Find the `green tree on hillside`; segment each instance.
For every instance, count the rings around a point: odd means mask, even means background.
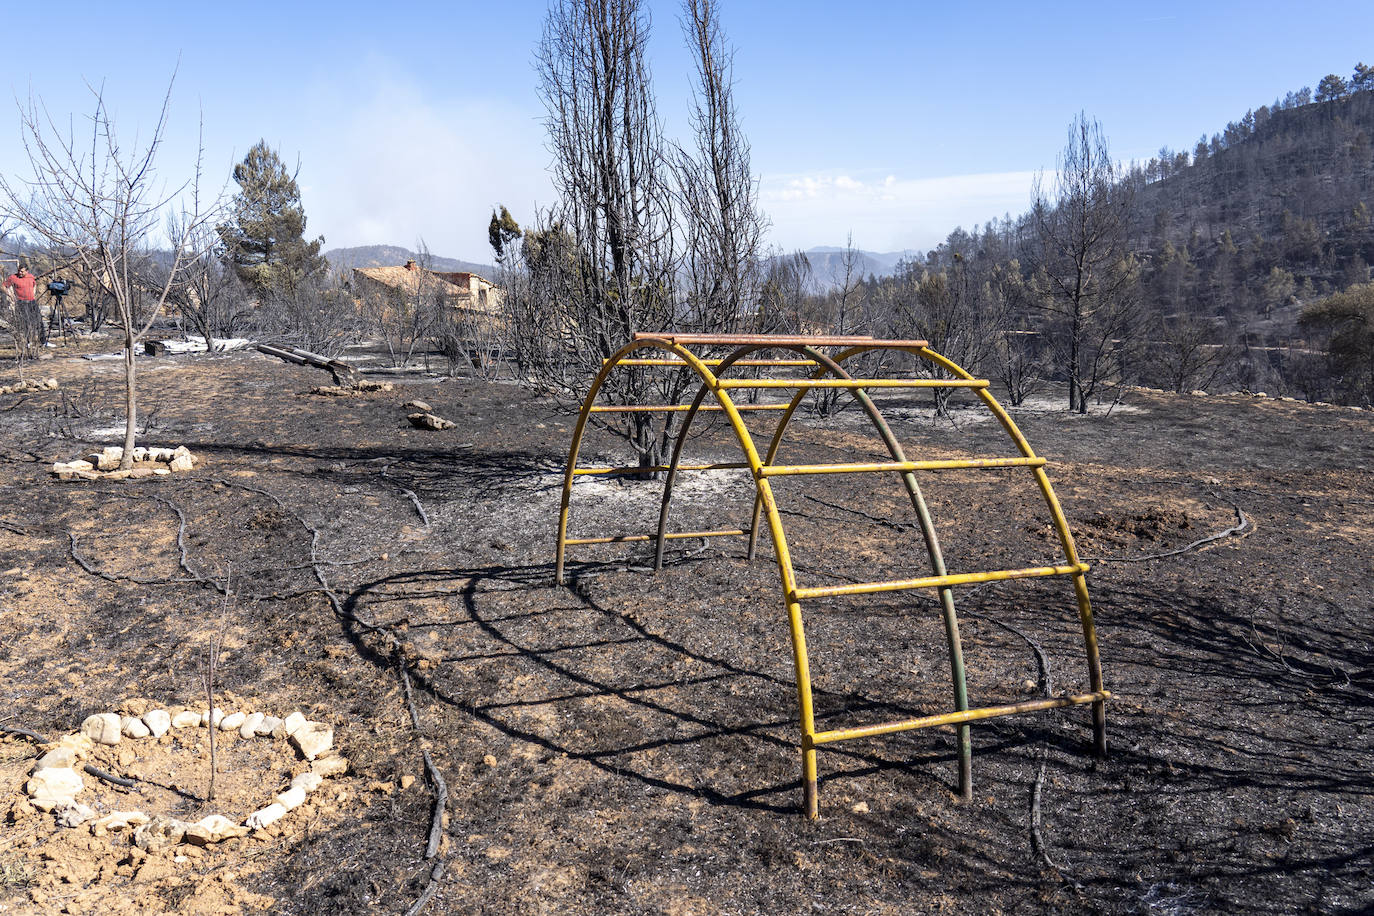
[[[1366,403],[1374,401],[1374,283],[1364,283],[1350,288],[1304,309],[1299,320],[1304,330],[1328,332],[1327,350],[1333,372],[1349,392]]]
[[[320,254],[323,236],[307,242],[304,237],[306,221],[295,176],[288,172],[276,151],[260,140],[234,169],[233,177],[240,189],[233,201],[231,217],[217,229],[225,250],[225,261],[250,291],[259,297],[293,296],[305,281],[322,273],[328,264]]]
[[[1342,97],[1346,94],[1347,88],[1346,81],[1336,74],[1328,74],[1319,83],[1316,96],[1316,102],[1333,101]]]

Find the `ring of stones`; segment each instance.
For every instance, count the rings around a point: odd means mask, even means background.
[[[79,730],[56,741],[35,766],[25,789],[33,805],[40,810],[53,812],[60,826],[75,827],[88,824],[95,835],[133,828],[133,843],[145,849],[158,849],[184,842],[205,846],[266,828],[303,803],[309,794],[320,787],[324,779],[347,772],[348,760],[334,752],[332,726],[307,719],[297,710],[283,719],[257,712],[226,713],[218,707],[212,711],[186,709],[174,713],[158,708],[138,717],[103,712],[87,717]],[[76,768],[96,744],[115,745],[124,739],[159,738],[173,728],[209,727],[238,732],[242,738],[260,737],[287,738],[302,756],[311,762],[311,769],[292,778],[289,788],[274,795],[272,802],[237,822],[219,814],[210,814],[194,824],[136,811],[116,811],[97,819],[93,810],[75,800],[85,785]]]

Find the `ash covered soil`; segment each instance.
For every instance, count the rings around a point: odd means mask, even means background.
[[[149,445],[186,445],[203,460],[193,472],[153,480],[56,482],[47,467],[118,441],[119,364],[59,357],[36,368],[63,388],[0,400],[0,723],[58,738],[95,711],[198,704],[208,640],[223,636],[218,682],[238,706],[329,721],[353,771],[266,831],[185,856],[131,853],[128,835],[60,828],[25,802],[22,788],[40,747],[22,736],[0,736],[0,912],[405,912],[439,876],[426,913],[1358,912],[1374,906],[1374,560],[1374,414],[1242,396],[1188,397],[1136,391],[1111,415],[1028,409],[1016,417],[1048,469],[1088,562],[1107,688],[1108,760],[1093,759],[1087,707],[993,720],[974,726],[974,802],[956,798],[953,732],[939,728],[822,747],[819,821],[801,818],[795,694],[789,639],[770,543],[749,563],[742,538],[671,542],[666,569],[655,576],[644,544],[572,549],[567,587],[550,584],[561,475],[573,417],[511,383],[402,378],[393,390],[332,398],[309,394],[325,374],[242,353],[141,360]],[[895,593],[805,605],[820,728],[876,722],[951,709],[945,637],[932,596]],[[897,479],[838,475],[775,481],[802,585],[927,575],[920,534]],[[1070,584],[1053,578],[956,590],[974,705],[1030,700],[1044,689],[1039,649],[1055,693],[1088,687]],[[1049,564],[1059,559],[1046,511],[1023,469],[923,475],[951,572]],[[880,397],[911,458],[1012,454],[1000,429],[970,409],[936,422],[922,402]],[[642,534],[656,517],[661,483],[587,479],[574,490],[572,535]],[[673,501],[673,530],[746,527],[752,489],[742,470],[685,475]],[[781,460],[806,464],[883,458],[860,413],[797,420]],[[279,790],[292,762],[229,753],[225,778]],[[718,420],[689,441],[686,461],[740,460]],[[436,794],[425,751],[448,788],[439,856],[425,859]],[[105,785],[85,794],[103,806],[156,807],[157,786],[116,793]],[[439,432],[411,429],[403,404],[419,397],[458,426]],[[207,764],[191,747],[181,773],[160,771],[162,781],[196,791]],[[584,463],[626,463],[616,440],[598,433],[584,445]],[[1237,523],[1238,509],[1252,523],[1240,533],[1160,558]],[[197,814],[181,794],[177,817]],[[209,584],[230,581],[231,602]]]

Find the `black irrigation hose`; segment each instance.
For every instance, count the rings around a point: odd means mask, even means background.
[[[26,728],[0,724],[0,733],[9,734],[27,738],[41,744],[47,743],[47,739],[43,736]]]

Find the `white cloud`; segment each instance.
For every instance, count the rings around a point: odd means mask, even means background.
[[[311,232],[325,234],[328,248],[370,244],[394,244],[413,248],[421,237],[435,254],[483,262],[491,257],[485,230],[492,206],[504,203],[523,224],[538,203],[546,203],[554,197],[547,177],[543,129],[534,116],[501,102],[466,96],[456,87],[445,96],[383,71],[359,79],[363,92],[345,92],[343,86],[318,87],[312,121],[320,127],[301,144],[302,178],[309,177],[309,187],[327,189],[319,197],[302,190]],[[374,61],[363,70],[386,70],[386,65]]]
[[[818,245],[841,245],[851,229],[857,246],[876,251],[925,250],[941,242],[955,226],[969,227],[1009,213],[1015,215],[1028,209],[1035,172],[1015,172],[961,175],[922,179],[904,179],[890,173],[817,173],[764,177],[761,183],[761,203],[773,222],[771,240],[782,248],[807,248]]]

